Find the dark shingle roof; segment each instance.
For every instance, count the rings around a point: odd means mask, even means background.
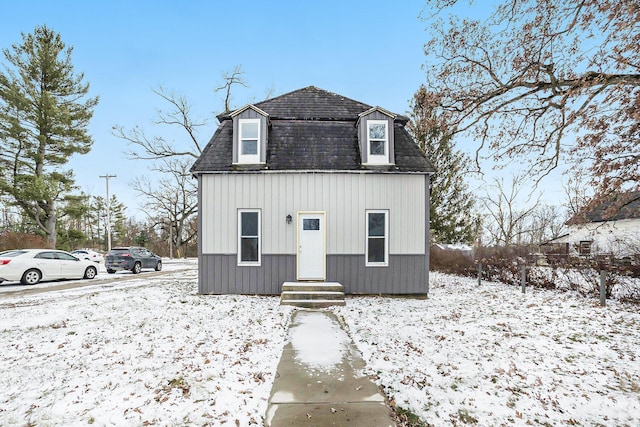
[[[254,105],[269,115],[269,127],[266,165],[240,166],[232,164],[232,140],[233,136],[232,121],[229,114],[219,116],[221,124],[191,169],[192,173],[261,169],[276,170],[365,170],[361,164],[356,123],[359,114],[373,107],[330,92],[309,86]],[[377,169],[399,172],[414,172],[429,173],[435,170],[416,145],[405,128],[406,118],[399,116],[394,127],[395,153],[395,165],[387,168],[382,167]]]
[[[618,220],[640,218],[640,192],[629,192],[616,195],[598,203],[587,207],[580,213],[570,219],[566,224],[579,224],[589,222],[618,221]]]
[[[267,152],[267,162],[269,169],[280,170],[349,170],[360,169],[360,159],[357,138],[357,130],[351,122],[305,121],[272,121]]]
[[[371,106],[328,91],[317,88],[313,86],[309,86],[254,104],[255,106],[268,113],[271,119],[291,119],[314,120],[353,120],[358,114],[371,108]],[[223,120],[229,115],[220,115],[219,119]]]

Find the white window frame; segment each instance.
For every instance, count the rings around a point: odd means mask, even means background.
[[[367,164],[389,164],[389,122],[386,120],[367,120],[366,126],[367,148]],[[371,149],[370,126],[373,125],[379,125],[382,124],[385,126],[385,133],[386,137],[384,140],[384,147],[385,155],[371,155]],[[372,141],[382,141],[379,139],[375,139]]]
[[[257,118],[258,119],[238,119],[238,138],[237,142],[238,146],[238,163],[251,164],[256,164],[260,163],[261,153],[261,119]],[[243,138],[243,128],[245,124],[257,124],[258,128],[258,133],[257,138]],[[257,149],[255,154],[242,154],[243,140],[255,140]]]
[[[365,210],[365,262],[367,267],[384,267],[388,266],[389,256],[389,210]],[[375,239],[381,237],[375,237],[369,236],[369,215],[373,213],[377,214],[381,213],[384,214],[385,221],[384,240],[384,262],[369,262],[369,239],[373,238]]]
[[[237,258],[238,266],[261,266],[261,256],[262,238],[261,215],[261,209],[238,209],[238,227],[237,254]],[[257,248],[258,252],[257,261],[242,261],[242,238],[258,238],[258,243]],[[257,236],[248,235],[244,236],[242,233],[242,213],[258,213],[258,225]]]

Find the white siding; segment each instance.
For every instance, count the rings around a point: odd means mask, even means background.
[[[557,243],[570,243],[572,252],[578,251],[576,247],[582,241],[592,241],[591,250],[592,254],[613,254],[617,256],[626,256],[636,254],[640,245],[640,218],[591,223],[569,226],[569,235],[553,240]]]
[[[364,254],[365,236],[365,210],[370,209],[389,209],[390,254],[425,254],[425,175],[329,173],[262,173],[258,174],[211,174],[202,176],[201,234],[203,254],[235,254],[237,250],[237,208],[262,209],[262,254],[296,254],[296,212],[301,211],[325,211],[327,215],[327,254]],[[291,215],[293,219],[291,225],[286,223],[286,215]]]

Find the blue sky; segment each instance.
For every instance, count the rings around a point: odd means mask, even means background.
[[[209,118],[209,125],[199,136],[201,141],[207,141],[216,129],[214,114],[221,111],[223,104],[222,94],[212,92],[222,81],[221,74],[241,64],[249,87],[234,90],[234,106],[262,100],[271,87],[276,95],[312,85],[373,105],[378,105],[397,113],[406,114],[412,95],[425,79],[421,66],[425,59],[422,48],[426,39],[425,24],[419,18],[425,0],[405,0],[397,3],[386,0],[364,1],[180,1],[102,1],[40,0],[13,1],[3,0],[0,18],[0,46],[6,48],[21,41],[21,32],[30,33],[38,25],[45,24],[59,33],[66,44],[74,47],[72,59],[77,71],[83,72],[91,87],[90,94],[101,96],[89,129],[95,141],[90,154],[74,157],[70,163],[81,189],[91,195],[105,195],[105,182],[98,175],[114,174],[118,177],[110,180],[110,192],[127,204],[129,214],[139,216],[135,195],[130,187],[133,177],[148,174],[146,163],[127,160],[123,153],[127,148],[126,143],[112,135],[112,126],[119,125],[129,128],[137,124],[149,134],[161,134],[152,124],[156,109],[164,107],[160,99],[150,91],[159,85],[186,96],[192,104],[195,117]]]
[[[91,87],[90,94],[101,96],[89,129],[95,144],[88,155],[76,155],[69,164],[74,171],[78,185],[85,193],[105,196],[105,181],[100,175],[117,175],[109,184],[111,193],[128,206],[127,214],[144,219],[131,184],[135,177],[149,174],[148,162],[128,160],[124,153],[129,148],[124,141],[112,135],[112,126],[128,128],[138,125],[149,135],[163,135],[180,142],[185,135],[152,125],[157,109],[167,107],[151,89],[160,86],[183,95],[192,103],[194,117],[208,120],[208,126],[200,130],[199,139],[203,145],[216,129],[215,115],[223,109],[223,95],[213,90],[222,83],[222,73],[242,65],[249,88],[235,87],[233,103],[235,107],[262,100],[271,89],[274,96],[311,85],[405,115],[413,94],[426,79],[421,66],[426,60],[422,47],[427,39],[427,24],[419,16],[427,0],[407,0],[392,2],[387,0],[265,1],[146,1],[0,0],[0,47],[5,48],[21,41],[21,33],[31,33],[36,26],[45,24],[59,33],[66,44],[74,47],[72,59],[77,72],[83,72]],[[563,191],[556,177],[553,185],[546,188],[544,198],[558,204]],[[473,154],[474,146],[465,140],[458,148]]]

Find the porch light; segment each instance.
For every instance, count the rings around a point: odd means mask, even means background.
[[[292,216],[290,214],[286,216],[286,222],[287,224],[291,224],[292,220]]]

